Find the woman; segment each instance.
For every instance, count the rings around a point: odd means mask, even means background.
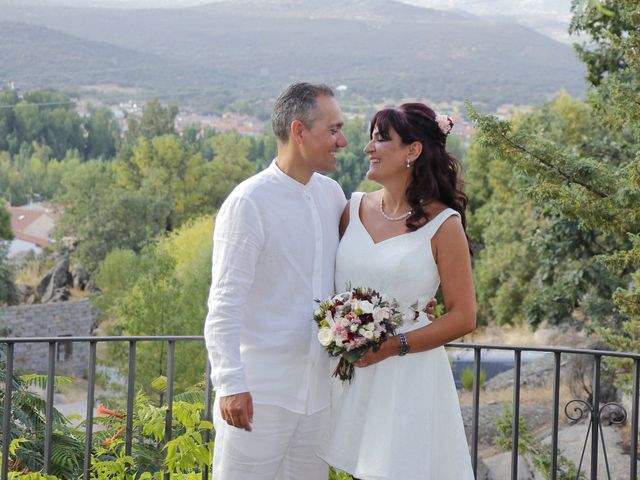
[[[469,480],[474,478],[454,382],[444,344],[475,329],[476,308],[468,240],[465,233],[465,210],[467,199],[460,189],[459,163],[445,151],[446,138],[454,123],[446,116],[436,116],[430,108],[420,103],[407,103],[398,108],[379,111],[372,120],[370,128],[371,139],[364,150],[371,162],[366,176],[382,185],[382,189],[372,193],[354,193],[343,213],[340,228],[342,236],[336,259],[336,289],[341,290],[345,285],[369,287],[396,299],[403,308],[419,302],[420,309],[441,285],[447,313],[432,322],[421,316],[419,321],[406,323],[375,352],[370,350],[355,364],[358,368],[351,383],[342,385],[336,379],[330,433],[321,456],[331,465],[363,480]]]

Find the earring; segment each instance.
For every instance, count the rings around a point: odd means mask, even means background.
[[[411,162],[408,157],[406,160],[406,168],[410,168],[411,166]]]

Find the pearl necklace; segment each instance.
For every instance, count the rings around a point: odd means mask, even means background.
[[[411,209],[407,212],[403,214],[396,217],[394,217],[387,215],[384,211],[384,199],[382,194],[380,202],[379,207],[380,212],[384,219],[388,221],[398,221],[403,220],[407,218],[411,215],[412,211]]]

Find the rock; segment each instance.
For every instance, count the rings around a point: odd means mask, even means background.
[[[567,368],[564,380],[574,397],[591,402],[594,365],[594,360],[593,356],[584,354],[563,355],[567,357]],[[618,393],[614,383],[616,377],[614,368],[608,365],[603,361],[601,364],[600,387],[600,403],[615,402],[618,397]],[[609,351],[612,349],[608,345],[599,340],[591,340],[583,348],[594,350],[600,350]]]
[[[553,353],[548,353],[537,359],[521,366],[520,383],[521,387],[537,387],[552,384],[554,376],[555,364],[555,359]],[[486,382],[485,387],[486,391],[499,391],[512,388],[514,375],[513,368],[497,375]],[[565,359],[561,357],[561,368],[569,363],[565,355]]]
[[[603,425],[602,432],[604,438],[608,462],[612,480],[621,480],[629,478],[630,462],[630,456],[624,453],[620,447],[622,427]],[[580,462],[580,457],[589,425],[588,420],[575,424],[566,426],[560,429],[558,435],[558,442],[561,453],[577,467]],[[608,479],[602,444],[602,438],[599,438],[598,473],[597,478]],[[582,464],[581,471],[589,478],[590,468],[590,455],[591,437],[590,435]],[[550,443],[552,438],[548,436],[543,442]]]
[[[31,294],[27,299],[25,303],[28,305],[31,305],[35,303],[37,298],[35,294]]]
[[[68,285],[69,281],[69,258],[63,258],[55,266],[52,271],[52,276],[51,283],[53,284],[53,288],[56,289],[64,287]]]
[[[476,479],[479,480],[489,480],[488,473],[489,475],[489,470],[485,463],[483,458],[478,458],[477,464],[477,468]]]
[[[42,299],[46,292],[51,280],[52,274],[52,270],[48,271],[45,275],[40,281],[36,287],[36,294],[38,298]]]
[[[497,402],[491,403],[482,403],[482,398],[481,401],[479,415],[478,437],[479,449],[495,447],[498,434],[497,422],[502,416],[506,404]],[[543,427],[548,424],[550,413],[550,407],[536,403],[520,403],[520,414],[526,421],[530,431],[535,431]],[[468,443],[471,444],[472,410],[472,405],[462,405],[461,410],[467,436]]]
[[[88,272],[86,272],[81,264],[78,264],[71,269],[70,272],[72,279],[72,284],[73,288],[81,290],[85,290],[90,280],[90,276]]]
[[[483,476],[478,475],[478,479],[491,480],[502,480],[511,478],[511,452],[505,452],[483,459],[486,469]],[[528,461],[524,456],[518,456],[518,467],[517,480],[543,480],[543,478]],[[478,471],[479,475],[482,472]]]
[[[20,298],[20,303],[25,303],[28,299],[28,298],[34,294],[34,289],[32,286],[23,284],[17,284],[16,286],[18,294]]]
[[[63,289],[68,285],[70,276],[69,273],[69,262],[68,258],[62,258],[50,272],[48,272],[38,286],[37,291],[42,303],[50,302],[56,294],[56,301],[60,301],[61,293],[59,292],[55,294],[56,290]]]
[[[64,287],[62,287],[54,290],[51,297],[48,301],[51,303],[56,302],[60,302],[68,300],[70,297],[70,292],[68,288]]]

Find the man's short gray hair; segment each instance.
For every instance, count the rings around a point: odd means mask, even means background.
[[[274,133],[277,138],[286,143],[289,138],[290,125],[294,120],[298,120],[303,123],[305,127],[310,128],[316,119],[316,98],[323,95],[325,96],[334,97],[334,92],[330,87],[324,84],[313,84],[304,82],[300,82],[288,86],[277,98],[274,105],[272,115],[272,128]]]

